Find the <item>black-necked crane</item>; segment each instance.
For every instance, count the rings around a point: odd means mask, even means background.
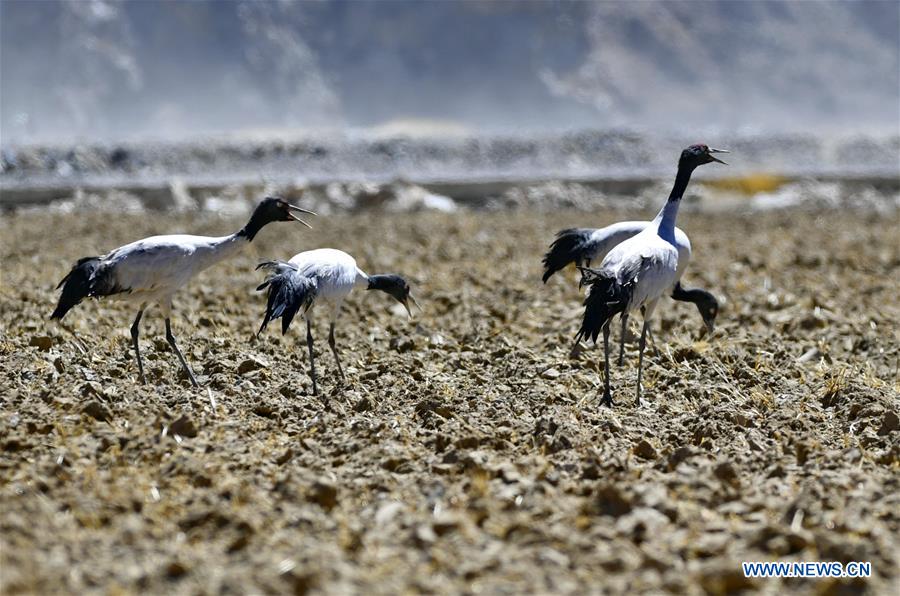
[[[258,204],[246,225],[236,232],[227,236],[215,237],[177,234],[148,237],[117,248],[103,256],[81,258],[56,288],[62,287],[61,297],[50,319],[61,320],[69,310],[88,297],[114,297],[138,304],[138,312],[130,330],[141,382],[146,382],[139,346],[139,327],[144,310],[154,303],[159,306],[165,319],[166,339],[176,354],[185,372],[194,386],[199,386],[192,370],[179,349],[172,333],[170,319],[174,294],[200,272],[235,254],[252,241],[260,230],[269,223],[281,221],[297,221],[310,226],[293,213],[314,213],[290,204],[278,197],[267,197]]]
[[[581,328],[576,335],[576,342],[588,337],[596,343],[599,333],[603,331],[605,366],[604,393],[600,404],[612,405],[609,364],[609,324],[616,313],[625,316],[637,309],[643,311],[643,324],[639,344],[639,357],[636,390],[636,404],[640,405],[642,364],[643,354],[649,323],[659,299],[677,283],[679,271],[679,254],[675,236],[675,223],[682,196],[696,167],[713,162],[725,163],[712,154],[728,152],[699,144],[688,147],[681,153],[675,183],[667,201],[657,215],[643,231],[613,247],[606,255],[597,269],[582,268],[582,285],[589,286]]]
[[[287,261],[270,261],[262,263],[256,268],[268,269],[272,273],[256,290],[261,291],[268,288],[266,311],[258,335],[264,331],[270,321],[282,318],[282,334],[286,333],[295,315],[299,312],[306,320],[307,333],[306,338],[309,357],[313,393],[317,395],[317,382],[314,362],[311,309],[322,302],[329,308],[329,345],[334,356],[342,382],[344,376],[334,337],[335,325],[344,301],[353,289],[357,287],[385,292],[403,305],[411,317],[409,299],[418,305],[410,293],[409,283],[402,277],[395,274],[368,275],[358,267],[355,259],[345,252],[335,249],[326,248],[301,252]]]
[[[626,221],[612,224],[599,229],[579,228],[564,229],[558,232],[548,251],[543,258],[544,271],[542,279],[545,284],[553,274],[571,264],[581,267],[590,267],[591,262],[600,261],[617,245],[645,230],[652,223],[648,221]],[[678,252],[678,270],[676,274],[676,282],[670,295],[674,300],[693,303],[697,308],[709,333],[714,331],[716,318],[719,310],[719,303],[713,294],[700,288],[684,289],[680,281],[690,261],[692,254],[691,244],[687,235],[680,228],[674,227],[674,244]],[[622,365],[628,316],[626,312],[622,317],[622,331],[620,342],[618,364]]]

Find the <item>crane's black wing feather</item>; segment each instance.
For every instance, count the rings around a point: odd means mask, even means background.
[[[582,273],[581,286],[586,285],[590,288],[584,303],[585,308],[581,327],[575,337],[576,341],[590,338],[595,344],[601,330],[615,315],[625,312],[631,299],[636,279],[631,279],[624,283],[619,282],[616,278],[608,275],[603,271],[579,267]]]
[[[559,231],[543,259],[544,272],[542,278],[544,284],[556,272],[564,268],[571,263],[578,265],[585,263],[594,248],[590,241],[591,235],[596,230],[583,228],[570,228]]]
[[[123,288],[116,282],[115,267],[103,262],[103,257],[84,257],[78,261],[58,285],[56,289],[63,288],[56,308],[49,318],[54,319],[62,319],[68,311],[81,302],[84,298],[104,296],[131,291],[127,288]]]
[[[317,291],[317,285],[314,279],[300,274],[294,267],[286,263],[278,262],[270,262],[276,266],[270,268],[280,272],[274,273],[256,288],[258,292],[268,288],[266,313],[257,335],[261,334],[271,320],[282,318],[282,334],[285,334],[298,311],[302,308],[304,312],[311,307],[315,299]]]

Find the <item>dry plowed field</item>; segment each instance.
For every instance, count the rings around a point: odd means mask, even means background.
[[[555,230],[647,215],[622,212],[369,215],[318,217],[313,232],[294,224],[272,224],[240,256],[205,273],[177,296],[174,330],[203,387],[192,390],[165,341],[158,310],[145,314],[142,342],[148,385],[139,384],[128,331],[135,313],[126,303],[85,301],[65,318],[87,349],[47,318],[57,297],[54,287],[75,260],[147,235],[179,231],[224,235],[244,222],[205,215],[114,215],[22,213],[1,218],[0,361],[0,592],[15,593],[581,593],[661,591],[716,594],[741,588],[807,593],[894,592],[900,580],[900,422],[898,416],[900,249],[898,217],[797,211],[750,216],[683,213],[679,222],[691,236],[695,255],[684,284],[713,290],[724,304],[714,336],[706,337],[695,307],[666,300],[653,325],[658,349],[645,357],[645,406],[632,405],[638,353],[632,337],[623,367],[613,367],[614,409],[600,407],[602,350],[589,346],[574,360],[569,353],[581,310],[574,270],[540,284],[540,258]],[[386,295],[356,291],[337,327],[348,382],[341,386],[327,343],[327,323],[320,315],[316,327],[321,396],[311,395],[302,320],[283,337],[275,324],[256,339],[264,304],[255,263],[324,245],[348,250],[369,273],[396,272],[407,275],[423,308],[411,321]],[[871,579],[745,580],[741,560],[870,561]]]

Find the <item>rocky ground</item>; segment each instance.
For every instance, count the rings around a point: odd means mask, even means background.
[[[0,288],[0,589],[1,593],[477,593],[726,592],[742,588],[807,593],[894,592],[900,580],[900,422],[898,418],[900,219],[895,215],[783,211],[749,216],[684,214],[681,222],[692,237],[696,254],[685,285],[707,287],[725,301],[714,337],[704,337],[693,306],[668,302],[655,326],[660,353],[645,360],[646,407],[631,405],[637,355],[632,342],[625,367],[614,369],[615,409],[598,407],[601,353],[591,348],[574,361],[568,355],[579,315],[579,298],[572,270],[540,284],[540,256],[557,228],[644,215],[620,212],[535,214],[530,212],[334,216],[317,218],[315,231],[286,224],[271,225],[241,256],[206,273],[178,297],[175,330],[204,387],[194,391],[181,375],[153,310],[145,316],[143,347],[149,385],[138,385],[128,330],[134,311],[115,301],[84,303],[66,319],[87,347],[83,353],[69,334],[46,320],[56,300],[55,285],[75,260],[145,235],[179,230],[220,235],[243,222],[206,215],[19,213],[0,218],[2,281]],[[409,276],[423,309],[412,322],[386,296],[361,293],[351,299],[338,330],[348,381],[340,386],[321,319],[318,325],[322,396],[312,396],[300,329],[254,337],[263,307],[256,262],[324,244],[347,249],[370,272],[398,271]],[[874,577],[863,580],[748,580],[740,573],[741,560],[871,561]]]

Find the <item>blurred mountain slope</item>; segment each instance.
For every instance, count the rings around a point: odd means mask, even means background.
[[[897,130],[900,81],[900,2],[428,2],[359,0],[352,2],[126,2],[119,0],[47,1],[5,0],[0,3],[0,128],[3,143],[74,138],[181,137],[210,132],[368,128],[397,120],[449,120],[475,131],[527,132],[594,127],[685,129],[847,131]]]

